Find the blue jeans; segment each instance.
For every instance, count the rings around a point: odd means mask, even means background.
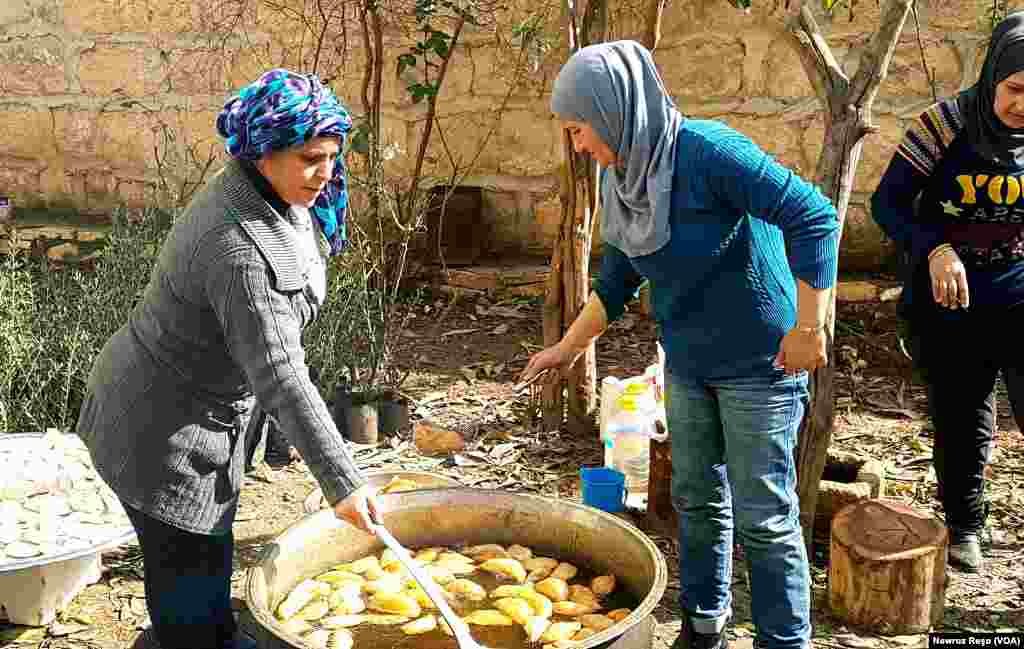
[[[752,617],[757,629],[757,644],[763,649],[797,648],[809,644],[810,634],[809,568],[800,524],[794,453],[797,434],[807,403],[807,374],[794,376],[754,377],[715,381],[697,381],[670,375],[666,377],[667,422],[672,442],[672,503],[679,515],[680,605],[699,633],[720,632],[731,613],[732,554],[734,528],[742,544],[749,569],[752,597]]]

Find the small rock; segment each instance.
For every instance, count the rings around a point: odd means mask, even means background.
[[[421,420],[414,425],[413,441],[420,453],[427,455],[444,454],[460,451],[465,448],[465,441],[460,433],[437,426],[428,420]]]

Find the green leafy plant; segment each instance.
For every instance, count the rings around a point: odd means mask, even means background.
[[[12,432],[42,431],[52,426],[66,431],[74,426],[94,359],[109,337],[126,321],[145,288],[156,254],[171,223],[170,214],[148,209],[139,222],[129,222],[123,210],[115,213],[112,229],[105,246],[99,251],[93,268],[74,266],[53,266],[44,259],[10,254],[3,259],[0,270],[0,358],[5,359],[0,365],[0,431]]]
[[[986,12],[985,18],[987,19],[989,30],[994,30],[997,25],[1007,16],[1010,10],[1007,0],[992,0],[992,4]]]

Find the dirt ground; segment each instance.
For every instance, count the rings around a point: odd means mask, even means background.
[[[470,443],[466,451],[455,456],[427,458],[416,453],[408,429],[375,447],[358,448],[357,459],[363,469],[401,468],[433,471],[455,477],[468,486],[526,491],[561,498],[578,499],[577,473],[580,466],[601,464],[601,449],[597,438],[579,439],[558,431],[542,433],[526,424],[527,398],[512,393],[515,376],[542,343],[540,302],[525,298],[503,300],[442,295],[418,306],[401,335],[400,363],[412,370],[402,390],[418,401],[413,419],[425,418],[462,432]],[[836,345],[836,415],[833,446],[885,461],[889,495],[941,516],[935,501],[934,473],[930,468],[931,436],[922,387],[914,382],[895,333],[895,302],[840,305]],[[991,468],[992,540],[984,573],[973,576],[950,570],[943,630],[1024,630],[1024,509],[1024,442],[1000,391],[998,444]],[[113,649],[129,646],[146,623],[141,562],[137,547],[128,546],[106,554],[103,579],[82,592],[58,621],[47,628],[33,629],[0,624],[0,646]],[[235,534],[237,541],[234,595],[241,598],[242,575],[279,531],[302,516],[302,500],[316,486],[304,464],[296,462],[284,467],[262,469],[246,478]],[[879,636],[869,630],[845,628],[829,615],[827,603],[827,548],[816,547],[813,571],[814,645],[861,649],[927,646],[926,636]],[[598,342],[598,377],[640,374],[655,357],[654,327],[634,310],[613,326]],[[655,616],[658,622],[655,649],[669,646],[679,629],[678,570],[674,540],[648,531],[667,559],[671,574],[668,588]],[[743,570],[737,570],[734,586],[733,648],[751,647],[750,594]],[[627,514],[638,527],[645,528],[643,516]]]

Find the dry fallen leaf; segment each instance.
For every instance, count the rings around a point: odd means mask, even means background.
[[[903,291],[903,286],[894,287],[883,290],[880,295],[880,301],[885,302],[893,301],[897,299],[901,296]]]
[[[889,642],[904,646],[913,647],[923,647],[927,646],[927,635],[923,634],[918,635],[910,635],[888,636],[886,638]]]
[[[62,637],[88,630],[90,627],[86,625],[71,623],[69,624],[58,621],[54,621],[48,628],[48,632],[51,637]]]
[[[455,454],[453,459],[457,466],[475,466],[486,465],[490,463],[489,458],[484,454],[471,451],[461,454]]]
[[[444,338],[450,336],[465,334],[474,332],[478,331],[478,328],[468,328],[466,329],[459,329],[446,332],[441,334],[440,338]]]
[[[502,335],[506,334],[509,330],[509,326],[506,324],[501,324],[492,331],[492,334],[497,335]]]
[[[881,642],[879,638],[864,637],[851,633],[837,634],[832,639],[842,645],[854,649],[873,649],[880,646]]]
[[[459,371],[462,375],[468,382],[473,383],[476,379],[477,375],[476,370],[469,367],[461,367]]]
[[[528,318],[529,316],[519,312],[518,308],[510,308],[495,306],[490,309],[489,314],[505,317],[518,318]]]
[[[502,443],[494,446],[490,451],[490,456],[496,459],[499,459],[508,454],[513,453],[516,451],[518,445],[514,443]]]
[[[277,478],[273,470],[269,465],[264,462],[258,465],[252,477],[265,483],[272,484],[276,482]]]
[[[137,615],[147,615],[147,607],[146,600],[143,598],[133,597],[130,602],[130,608],[133,613]]]

